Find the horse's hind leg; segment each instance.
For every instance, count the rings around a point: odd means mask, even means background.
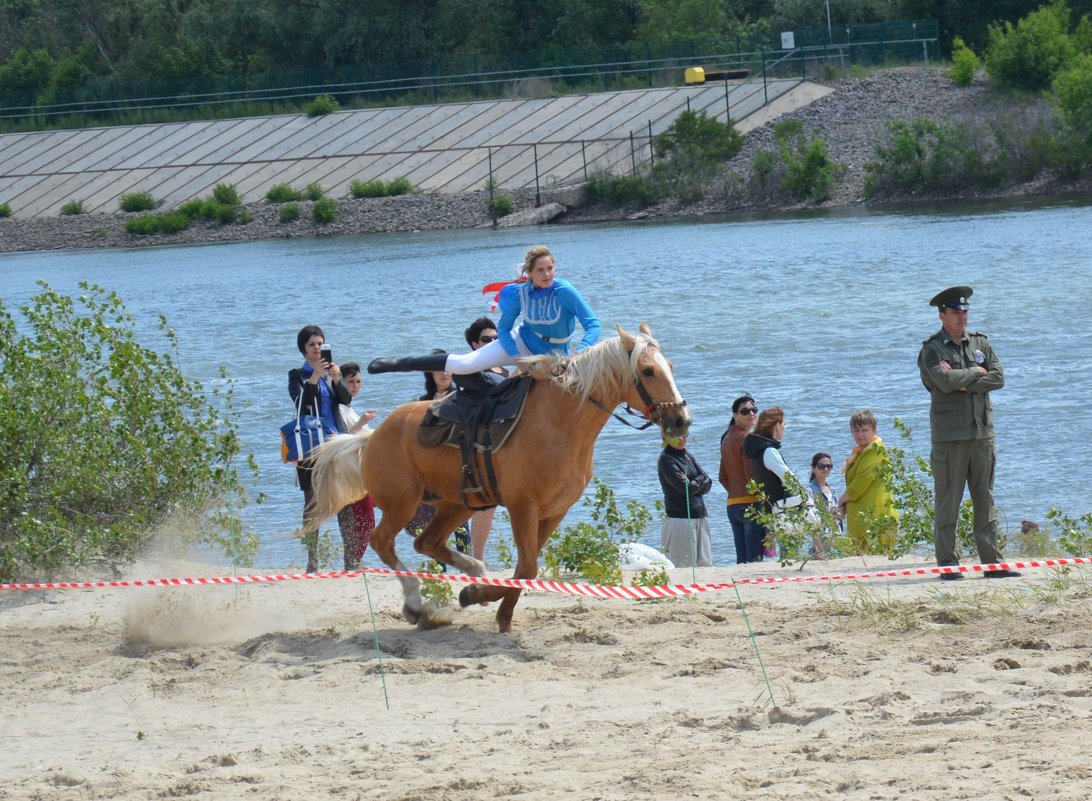
[[[442,564],[455,566],[466,574],[479,577],[485,574],[485,565],[480,561],[450,548],[447,544],[450,534],[460,525],[464,524],[470,517],[471,511],[460,504],[441,501],[435,504],[437,512],[434,518],[415,540],[414,545],[416,550]]]

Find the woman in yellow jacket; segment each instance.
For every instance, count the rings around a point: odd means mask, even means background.
[[[858,551],[864,553],[885,552],[894,542],[897,535],[898,514],[885,476],[891,464],[885,447],[877,432],[876,418],[869,409],[854,412],[850,420],[851,432],[856,445],[844,467],[846,489],[838,503],[841,516],[847,520],[847,534]],[[890,518],[890,524],[877,518]]]

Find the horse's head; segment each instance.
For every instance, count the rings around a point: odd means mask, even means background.
[[[622,345],[629,354],[634,381],[627,389],[624,399],[632,408],[639,410],[648,418],[660,426],[665,438],[685,436],[692,422],[691,414],[674,381],[672,365],[665,357],[652,336],[647,323],[642,322],[637,336],[617,328]]]

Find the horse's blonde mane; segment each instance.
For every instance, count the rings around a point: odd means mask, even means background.
[[[593,396],[600,399],[621,397],[628,385],[633,382],[640,356],[647,347],[658,347],[658,343],[648,335],[634,334],[635,345],[631,354],[627,353],[620,337],[603,340],[568,359],[565,369],[551,376],[551,380],[564,391],[577,396],[583,401]],[[552,363],[560,362],[565,357],[545,357],[544,361]],[[554,373],[547,364],[547,373]]]

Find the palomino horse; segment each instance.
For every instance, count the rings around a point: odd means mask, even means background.
[[[507,508],[518,557],[514,578],[535,579],[541,550],[593,476],[593,444],[616,406],[625,402],[659,425],[667,437],[683,436],[691,425],[691,416],[673,380],[672,369],[644,322],[637,336],[618,329],[619,337],[600,342],[567,361],[548,356],[531,358],[534,379],[521,420],[494,459],[499,501]],[[313,526],[368,492],[383,515],[370,540],[382,561],[393,569],[407,570],[394,549],[396,534],[410,522],[423,498],[436,507],[436,516],[415,539],[414,549],[438,562],[453,565],[472,576],[484,576],[484,563],[446,547],[449,534],[471,516],[459,494],[463,462],[458,449],[443,446],[426,449],[417,442],[417,429],[430,404],[416,401],[399,407],[372,432],[335,437],[318,450],[314,470],[315,506],[311,513]],[[501,633],[509,633],[520,589],[472,584],[460,594],[461,606],[503,599],[496,616]],[[422,604],[417,578],[401,577],[406,619],[424,628],[450,622],[450,614]]]

